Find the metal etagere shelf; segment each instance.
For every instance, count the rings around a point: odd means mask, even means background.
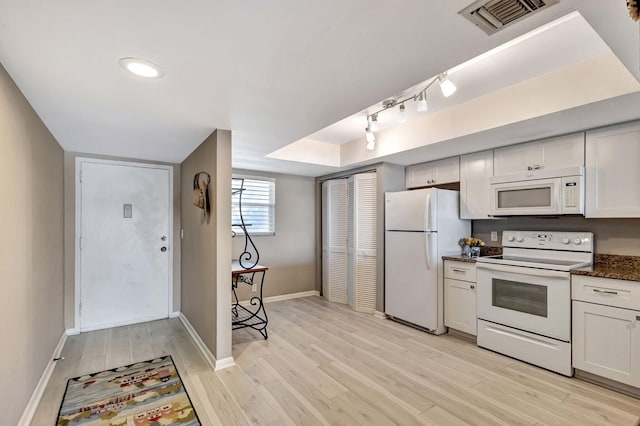
[[[251,328],[258,331],[266,340],[268,336],[267,329],[268,319],[263,301],[263,291],[264,277],[268,268],[258,264],[259,258],[258,250],[247,230],[252,225],[245,223],[242,211],[242,195],[246,189],[242,178],[233,178],[232,183],[232,197],[238,197],[238,206],[240,223],[232,223],[233,238],[239,235],[234,228],[238,228],[244,233],[244,248],[238,259],[232,262],[232,285],[233,301],[231,309],[232,319],[232,329]],[[258,296],[253,296],[247,304],[241,304],[237,295],[237,289],[244,284],[258,292]]]

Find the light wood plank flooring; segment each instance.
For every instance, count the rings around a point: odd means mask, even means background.
[[[209,369],[179,321],[174,319],[92,332],[69,337],[63,351],[64,360],[57,365],[32,424],[50,426],[54,423],[68,378],[166,354],[172,355],[203,424],[208,425],[366,425],[501,425],[635,425],[640,417],[640,401],[576,379],[570,379],[491,352],[451,336],[432,336],[397,323],[350,311],[347,307],[329,302],[319,297],[268,303],[269,340],[265,342],[256,331],[234,331],[233,355],[238,365],[215,373]]]

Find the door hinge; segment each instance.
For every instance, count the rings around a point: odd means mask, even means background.
[[[79,303],[79,316],[83,315],[82,314],[82,303]]]
[[[79,182],[82,183],[82,168],[79,173]]]
[[[79,248],[81,251],[82,247],[82,237],[79,237]]]

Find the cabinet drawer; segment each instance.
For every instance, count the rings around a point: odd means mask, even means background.
[[[472,282],[476,282],[476,265],[473,263],[450,261],[445,261],[444,266],[445,271],[444,274],[445,278],[465,281]]]
[[[575,300],[628,309],[640,310],[640,282],[610,279],[586,276],[572,275],[572,299]]]

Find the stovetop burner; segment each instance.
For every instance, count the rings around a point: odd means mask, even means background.
[[[589,233],[565,232],[515,231],[503,231],[503,255],[480,257],[477,261],[481,263],[486,263],[565,271],[591,265],[593,261],[593,234]]]

